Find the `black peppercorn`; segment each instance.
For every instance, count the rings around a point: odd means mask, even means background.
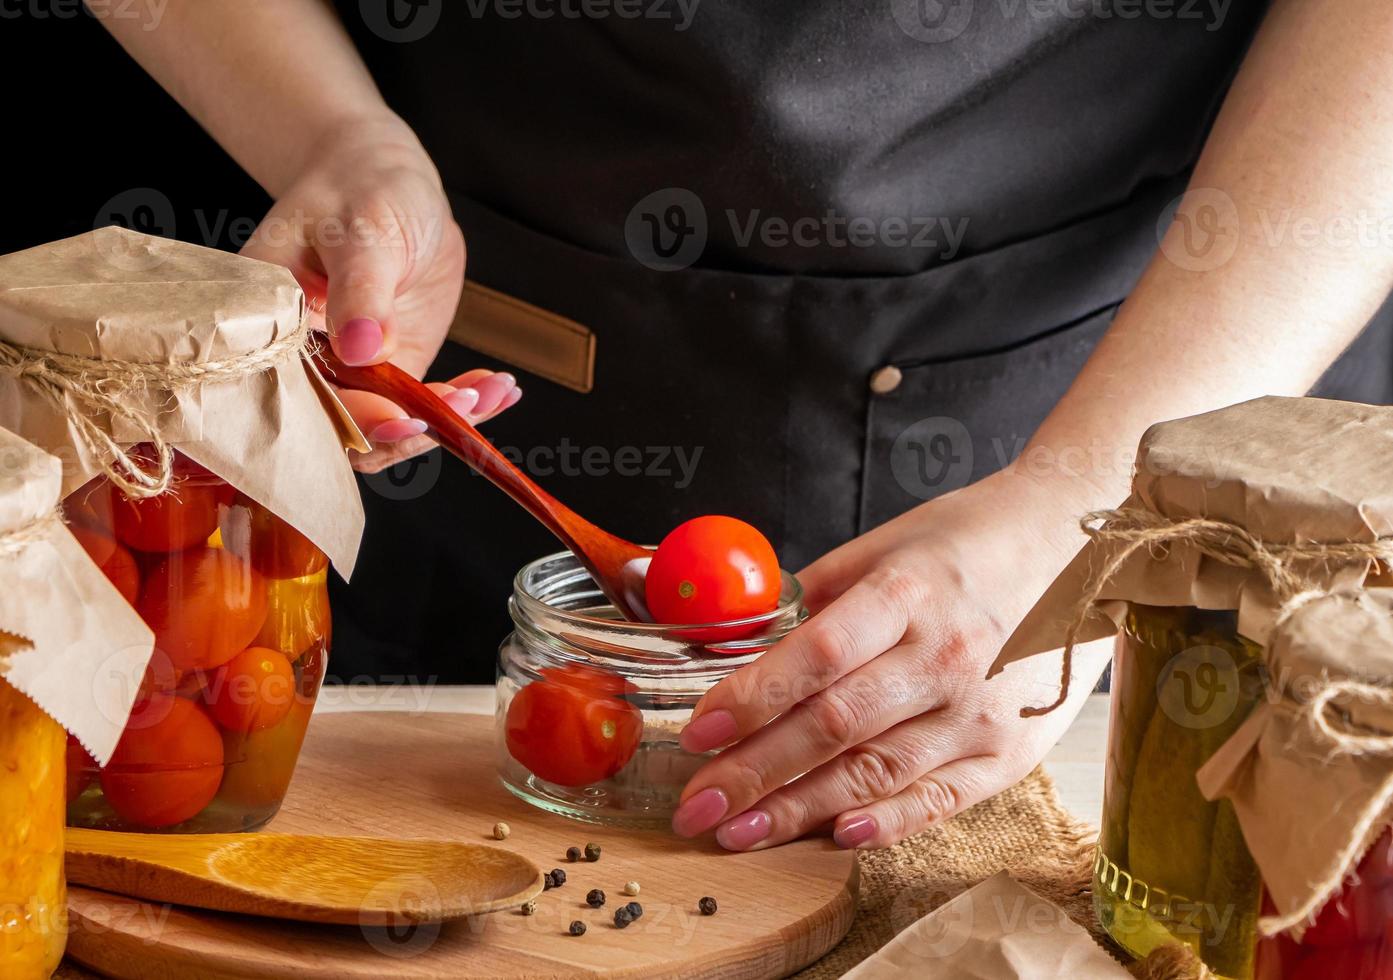
[[[698,906],[702,915],[714,915],[717,911],[717,904],[715,899],[708,896],[700,899]]]
[[[582,852],[580,848],[575,846],[572,846],[567,849],[566,855],[569,862],[574,863],[580,861],[582,856]]]
[[[639,919],[643,914],[643,907],[637,902],[630,902],[625,907],[629,912],[633,919]]]
[[[585,845],[584,852],[585,859],[590,862],[595,862],[599,860],[601,855],[601,848],[597,843],[590,842]]]
[[[559,887],[565,884],[567,876],[565,871],[559,868],[551,870],[550,875],[553,881],[554,887]]]
[[[614,923],[616,927],[622,929],[630,925],[634,917],[626,905],[616,910],[614,917]]]
[[[549,890],[555,887],[555,882],[550,872],[544,874],[544,891]]]
[[[587,928],[584,922],[578,920],[570,922],[569,931],[572,936],[579,936],[585,934]]]
[[[595,908],[603,907],[606,901],[606,896],[603,890],[597,889],[593,889],[587,893],[586,900],[587,904]]]

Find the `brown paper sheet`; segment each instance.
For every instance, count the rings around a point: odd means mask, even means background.
[[[1058,907],[1024,887],[1003,871],[975,886],[906,928],[874,955],[844,975],[843,980],[901,980],[905,978],[931,977],[940,980],[1129,980],[1130,975]]]
[[[200,363],[254,352],[298,330],[305,300],[291,273],[285,268],[223,252],[112,227],[0,257],[0,339],[16,345],[87,357],[158,364]],[[344,444],[364,445],[361,434],[323,406],[328,389],[301,357],[289,356],[272,368],[233,382],[169,389],[154,387],[131,399],[156,419],[161,434],[181,451],[289,522],[321,548],[345,577],[351,574],[362,532],[363,512]],[[32,386],[12,379],[0,380],[0,424],[63,459],[63,494],[72,492],[101,471],[101,460],[92,458],[64,410]],[[139,441],[142,433],[118,421],[108,431],[123,445]]]
[[[1393,408],[1309,398],[1264,397],[1211,413],[1154,426],[1141,438],[1131,495],[1122,508],[1140,507],[1177,521],[1202,516],[1235,523],[1268,542],[1367,542],[1393,534]],[[1106,586],[1077,641],[1081,642],[1115,634],[1128,600],[1153,605],[1238,610],[1240,632],[1259,643],[1266,642],[1278,605],[1258,575],[1212,559],[1181,541],[1158,553],[1138,551]],[[988,676],[993,676],[1015,661],[1061,648],[1093,570],[1104,565],[1122,544],[1089,544],[1085,546],[1009,637]],[[1329,590],[1360,585],[1369,566],[1302,568],[1312,587]]]
[[[26,640],[21,648],[0,659],[0,674],[76,737],[100,764],[108,761],[124,727],[153,648],[154,636],[55,516],[63,474],[60,461],[10,433],[0,429],[0,543],[7,534],[29,528],[24,544],[0,548],[0,630]]]

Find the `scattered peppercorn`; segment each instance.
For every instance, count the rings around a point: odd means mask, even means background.
[[[550,872],[555,888],[565,884],[567,877],[565,870],[559,869],[554,869]]]
[[[569,931],[572,936],[580,936],[585,934],[587,928],[585,923],[579,920],[570,922]]]
[[[717,913],[717,901],[713,898],[708,896],[700,899],[698,906],[701,914],[709,916]]]
[[[522,905],[520,910],[523,915],[530,916],[536,913],[536,902],[532,900],[528,900]]]
[[[555,887],[555,881],[551,873],[549,872],[544,875],[544,891],[549,890]]]
[[[626,905],[616,910],[614,917],[614,923],[616,927],[622,929],[630,925],[634,917]]]
[[[593,889],[587,893],[586,900],[587,904],[595,908],[603,907],[606,901],[606,896],[603,890],[597,889]]]
[[[643,914],[643,907],[637,902],[630,902],[625,907],[629,912],[633,919],[639,919]]]
[[[625,884],[623,891],[625,895],[634,896],[638,896],[640,893],[640,884],[636,881],[630,881]]]
[[[580,848],[575,846],[572,846],[567,849],[566,855],[569,862],[574,863],[580,861],[582,856],[582,852]]]
[[[585,844],[584,853],[585,859],[590,862],[595,862],[599,860],[601,855],[601,846],[593,842]]]
[[[508,838],[511,832],[508,824],[504,822],[497,822],[493,828],[493,837],[498,840],[504,840]]]

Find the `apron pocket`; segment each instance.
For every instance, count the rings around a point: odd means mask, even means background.
[[[871,395],[868,411],[866,448],[863,460],[859,533],[863,533],[923,502],[961,488],[1007,466],[1018,457],[1030,437],[1065,392],[1120,307],[1120,301],[1023,343],[985,354],[943,360],[896,363],[900,382],[888,393]]]

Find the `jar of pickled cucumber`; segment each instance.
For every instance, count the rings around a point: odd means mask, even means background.
[[[687,781],[712,753],[694,754],[681,748],[678,738],[703,694],[721,680],[760,655],[806,618],[801,587],[792,575],[784,571],[778,607],[752,619],[692,628],[624,621],[570,551],[536,560],[517,573],[509,609],[516,628],[500,645],[496,693],[496,758],[501,781],[512,793],[540,808],[585,822],[628,827],[667,827]]]
[[[63,955],[67,934],[66,889],[63,871],[64,749],[67,737],[63,728],[28,697],[0,679],[0,945],[3,975],[11,980],[46,980],[56,969]],[[6,655],[16,642],[0,633],[0,656]]]
[[[1178,940],[1192,946],[1220,977],[1246,980],[1251,976],[1261,889],[1258,873],[1246,848],[1231,803],[1206,801],[1195,782],[1195,773],[1244,721],[1264,694],[1264,669],[1261,649],[1237,633],[1235,612],[1131,604],[1118,639],[1113,663],[1110,729],[1102,825],[1094,872],[1094,904],[1101,924],[1120,945],[1138,957]]]

